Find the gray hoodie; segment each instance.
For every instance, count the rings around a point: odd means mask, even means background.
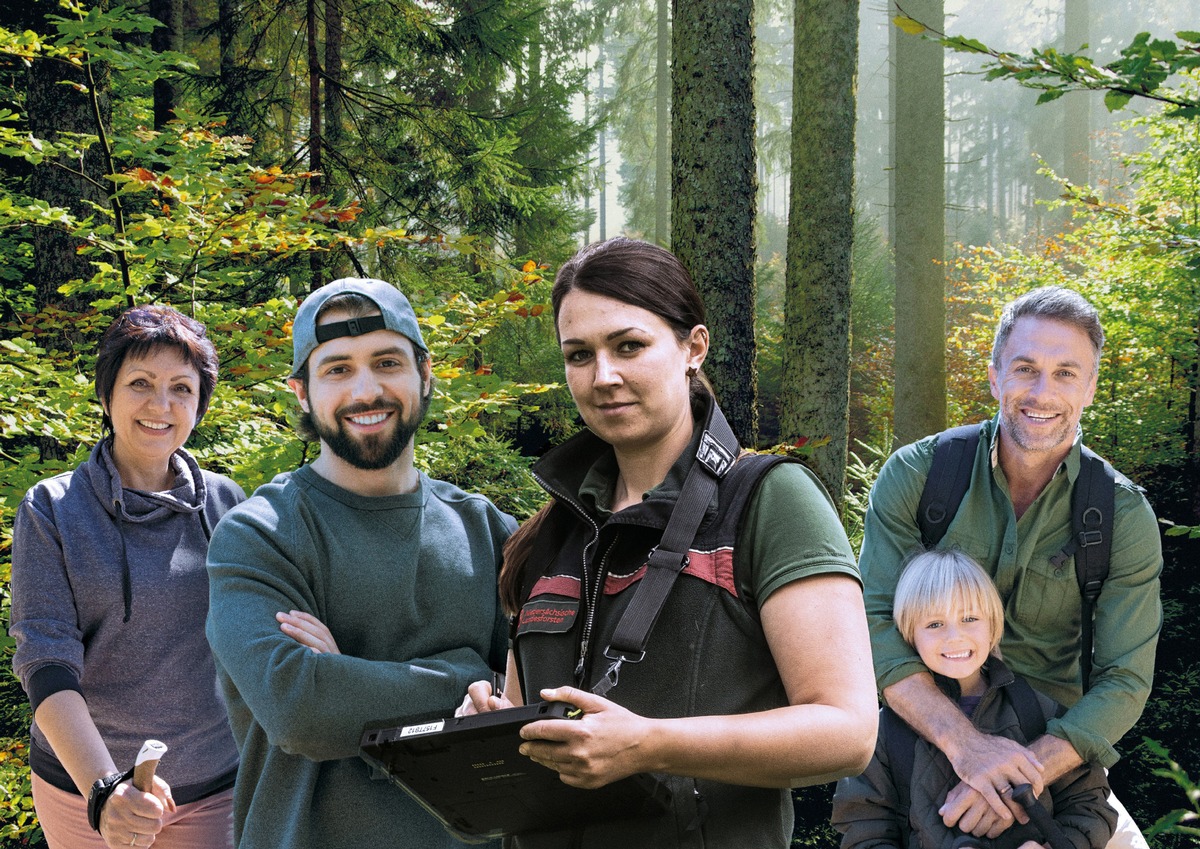
[[[37,483],[26,495],[16,513],[13,536],[11,633],[17,644],[13,664],[35,711],[42,700],[63,689],[77,690],[85,697],[92,718],[119,769],[129,767],[145,739],[157,738],[170,747],[158,770],[180,804],[195,800],[232,783],[238,761],[204,631],[208,600],[206,553],[213,526],[226,511],[246,498],[240,487],[228,478],[203,471],[184,449],[171,457],[175,480],[170,492],[153,493],[123,488],[111,455],[111,438],[102,441],[76,470]],[[35,721],[32,730],[31,768],[38,776],[63,790],[76,789]]]

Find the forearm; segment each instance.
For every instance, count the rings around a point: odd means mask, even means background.
[[[1028,746],[1043,766],[1045,783],[1049,784],[1059,779],[1069,772],[1085,763],[1069,741],[1046,733]]]
[[[39,706],[35,715],[36,722],[53,749],[55,755],[66,770],[79,791],[86,799],[95,780],[121,771],[115,764],[88,711],[86,703],[80,694],[72,690],[62,690],[46,698]]]
[[[317,655],[296,644],[288,661],[273,667],[267,662],[242,664],[242,673],[232,675],[235,685],[272,742],[286,752],[317,761],[356,757],[363,724],[368,722],[435,713],[451,714],[468,684],[487,674],[487,666],[475,651],[463,647],[431,657],[398,662],[371,661],[339,655]],[[265,681],[262,671],[272,667],[272,673]]]
[[[926,672],[909,676],[886,688],[883,693],[886,703],[922,737],[932,743],[953,761],[957,752],[970,745],[972,740],[980,734],[963,712],[935,685],[931,674]]]
[[[862,772],[872,755],[872,745],[854,745],[854,741],[874,739],[875,718],[828,705],[795,705],[747,715],[689,717],[674,719],[648,720],[651,729],[645,736],[640,771],[661,772],[742,785],[765,787],[783,787],[819,784]]]

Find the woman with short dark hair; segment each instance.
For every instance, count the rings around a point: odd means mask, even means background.
[[[202,324],[165,305],[126,310],[108,329],[100,342],[94,387],[102,409],[104,436],[80,467],[38,483],[26,495],[16,513],[13,539],[11,632],[18,643],[13,664],[33,707],[31,766],[35,807],[50,849],[136,845],[170,849],[232,847],[232,788],[238,761],[204,631],[209,594],[205,558],[211,531],[222,515],[246,496],[232,480],[200,469],[183,445],[207,409],[217,380],[217,354]],[[146,738],[160,739],[168,748],[150,793],[135,789],[126,774]]]

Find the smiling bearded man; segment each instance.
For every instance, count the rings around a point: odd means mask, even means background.
[[[345,279],[324,286],[304,300],[293,326],[294,362],[289,384],[302,408],[301,434],[321,442],[320,456],[310,464],[276,477],[216,528],[209,551],[211,600],[207,629],[241,759],[235,790],[234,826],[239,849],[342,849],[346,847],[460,847],[433,816],[387,782],[374,780],[357,753],[364,724],[401,715],[451,713],[470,682],[504,668],[508,625],[498,605],[496,586],[501,547],[516,524],[486,499],[420,473],[413,464],[414,436],[427,410],[432,386],[430,359],[409,301],[384,281]]]
[[[1060,287],[1046,287],[1024,294],[1005,307],[998,325],[987,376],[999,415],[970,432],[978,443],[963,450],[969,481],[960,505],[947,522],[928,517],[946,528],[937,548],[960,550],[976,559],[993,580],[1005,604],[1005,634],[1000,646],[1006,663],[1035,687],[1069,708],[1027,747],[978,732],[960,709],[939,691],[929,671],[898,632],[891,617],[895,587],[905,561],[923,545],[922,497],[940,439],[935,435],[899,449],[886,463],[871,491],[860,562],[878,686],[892,709],[948,756],[961,782],[948,796],[941,812],[947,825],[994,839],[1025,814],[1008,797],[1011,787],[1030,780],[1037,791],[1086,761],[1110,768],[1118,758],[1114,745],[1138,720],[1150,691],[1161,618],[1159,586],[1162,558],[1157,521],[1140,488],[1116,473],[1108,576],[1095,603],[1094,649],[1088,658],[1081,657],[1081,592],[1074,568],[1072,496],[1085,476],[1080,417],[1095,396],[1104,334],[1096,309],[1076,292]],[[1115,798],[1109,799],[1121,817],[1109,847],[1146,847],[1144,838]],[[1095,670],[1086,693],[1083,682],[1086,667]],[[1100,462],[1088,457],[1088,471]]]

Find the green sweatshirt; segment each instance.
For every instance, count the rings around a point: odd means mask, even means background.
[[[469,684],[504,666],[507,627],[497,602],[496,575],[501,546],[516,524],[484,498],[422,475],[417,493],[369,499],[339,488],[305,467],[265,485],[219,523],[209,549],[210,605],[207,628],[242,762],[235,789],[235,830],[239,849],[293,849],[461,846],[436,821],[398,788],[371,777],[368,766],[357,757],[364,723],[420,713],[452,714]],[[281,633],[274,614],[292,609],[310,613],[328,625],[342,654],[316,654]]]
[[[1082,758],[1109,767],[1119,758],[1113,746],[1138,720],[1151,688],[1156,648],[1162,617],[1159,589],[1162,555],[1157,521],[1141,490],[1121,477],[1116,486],[1111,568],[1096,607],[1092,689],[1082,695],[1080,665],[1080,594],[1072,558],[1058,568],[1050,562],[1071,536],[1070,496],[1080,467],[1079,437],[1055,476],[1018,521],[1003,471],[993,462],[996,421],[985,423],[968,491],[939,548],[957,547],[980,562],[994,580],[1005,605],[1005,631],[1001,646],[1003,659],[1037,689],[1070,708],[1063,718],[1050,721],[1047,732],[1069,741]],[[932,461],[936,435],[901,448],[886,462],[871,493],[860,563],[877,680],[880,690],[925,669],[915,651],[901,637],[891,616],[895,586],[907,557],[921,546],[915,513]]]

